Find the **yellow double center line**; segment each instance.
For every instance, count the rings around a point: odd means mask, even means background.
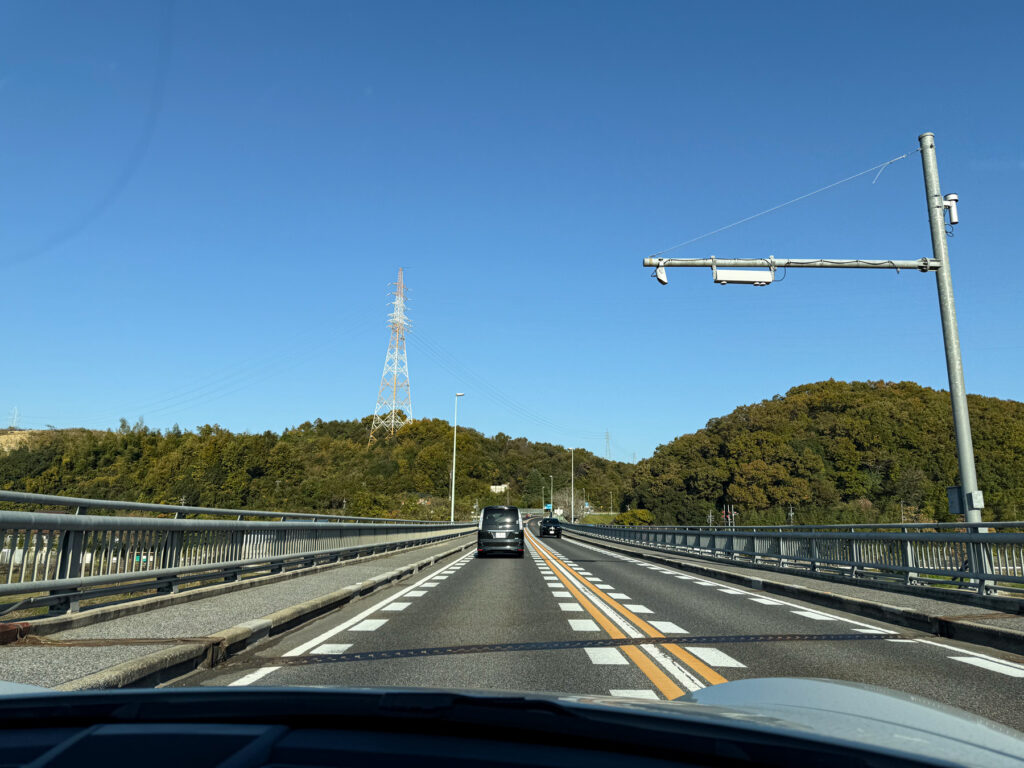
[[[616,625],[561,572],[572,570],[561,561],[555,553],[542,545],[532,534],[527,531],[527,538],[562,583],[610,637],[617,639],[626,638],[626,634]],[[667,699],[674,699],[684,695],[684,691],[667,675],[637,646],[624,646],[620,649],[651,681]],[[623,606],[577,572],[573,572],[575,578],[585,585],[587,589],[615,612],[633,624],[639,631],[654,639],[665,638],[664,634]],[[689,652],[675,644],[667,643],[662,645],[687,667],[713,685],[727,680]],[[555,567],[555,561],[561,568]]]

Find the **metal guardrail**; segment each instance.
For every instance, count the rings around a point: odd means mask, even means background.
[[[0,491],[0,501],[74,508],[76,513],[0,511],[0,616],[15,610],[46,606],[51,615],[78,611],[84,599],[178,591],[184,585],[236,580],[249,576],[274,573],[347,559],[362,554],[422,544],[462,535],[475,530],[477,524],[341,517],[185,507],[48,496]],[[86,514],[93,509],[157,512],[177,515],[174,519],[153,517]],[[193,514],[232,516],[232,520],[182,519]],[[286,517],[278,521],[241,520],[253,516]]]
[[[834,574],[853,579],[885,580],[940,588],[957,586],[985,594],[998,591],[1024,594],[1024,533],[1020,532],[1024,523],[1016,523],[819,526],[795,526],[716,528],[587,525],[563,523],[563,528],[588,537],[624,542],[632,545],[704,558],[769,566],[785,570]]]

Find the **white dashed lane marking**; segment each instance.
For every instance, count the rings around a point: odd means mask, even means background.
[[[624,593],[618,592],[611,592],[608,597],[618,600],[632,600],[629,596]]]
[[[584,648],[592,663],[596,665],[627,665],[630,663],[623,654],[616,648]]]
[[[558,598],[565,598],[567,599],[573,597],[569,591],[562,590],[560,591],[555,591],[551,593],[553,597]]]
[[[560,603],[558,604],[561,610],[567,612],[582,612],[583,608],[580,604],[575,602],[569,603]]]
[[[1024,678],[1024,669],[1018,666],[982,658],[970,656],[951,656],[950,659],[1009,676],[1019,678]]]
[[[647,623],[649,623],[661,632],[665,634],[690,634],[684,629],[683,629],[673,622],[669,621],[660,621],[652,620]]]
[[[837,620],[836,617],[808,610],[797,610],[791,612],[797,615],[803,616],[810,619],[821,621],[833,621]]]
[[[344,653],[347,649],[351,647],[351,643],[336,644],[332,643],[327,643],[322,645],[321,645],[311,651],[312,654],[339,654]]]
[[[413,590],[408,592],[403,596],[414,597],[419,597],[427,594],[426,590]]]
[[[569,622],[570,626],[573,631],[590,631],[595,632],[600,631],[600,629],[596,622],[590,619],[570,619]]]
[[[349,631],[359,632],[360,631],[375,631],[385,624],[389,620],[385,619],[367,619],[352,627],[351,627]]]
[[[699,658],[711,667],[722,667],[743,668],[747,666],[716,648],[708,647],[704,647],[684,646],[686,650]]]
[[[412,603],[408,602],[394,602],[382,608],[383,611],[387,611],[396,612],[405,610]]]
[[[649,614],[654,612],[645,606],[640,604],[625,604],[624,607],[628,610],[635,614]]]

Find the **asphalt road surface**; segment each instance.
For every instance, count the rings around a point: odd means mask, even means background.
[[[868,683],[927,697],[1024,730],[1024,657],[975,646],[698,577],[569,539],[537,538],[535,520],[529,527],[526,558],[459,556],[419,576],[264,643],[211,670],[196,671],[174,685],[410,687],[535,691],[671,699],[705,686],[750,677],[817,677]]]

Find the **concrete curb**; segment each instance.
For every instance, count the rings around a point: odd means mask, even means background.
[[[606,541],[577,535],[567,531],[571,538],[608,549],[707,577],[739,584],[755,589],[845,611],[866,617],[880,620],[943,637],[986,646],[1018,654],[1024,653],[1024,631],[995,627],[964,619],[929,614],[913,609],[890,605],[803,586],[775,581],[758,576],[738,574],[702,564],[677,560],[661,554],[615,545]]]
[[[381,574],[371,579],[351,585],[212,634],[195,642],[183,642],[113,666],[95,673],[57,685],[54,690],[65,691],[152,686],[174,679],[201,666],[212,667],[262,639],[284,632],[350,602],[355,601],[395,582],[401,581],[442,560],[475,546],[474,541],[453,548],[410,565]]]
[[[316,574],[323,571],[353,564],[360,564],[399,553],[444,543],[444,539],[389,550],[349,559],[239,581],[196,588],[174,594],[158,595],[113,605],[91,608],[79,613],[0,624],[0,645],[13,642],[27,634],[47,635],[79,628],[129,615],[135,615],[159,608],[186,603],[204,598]]]

